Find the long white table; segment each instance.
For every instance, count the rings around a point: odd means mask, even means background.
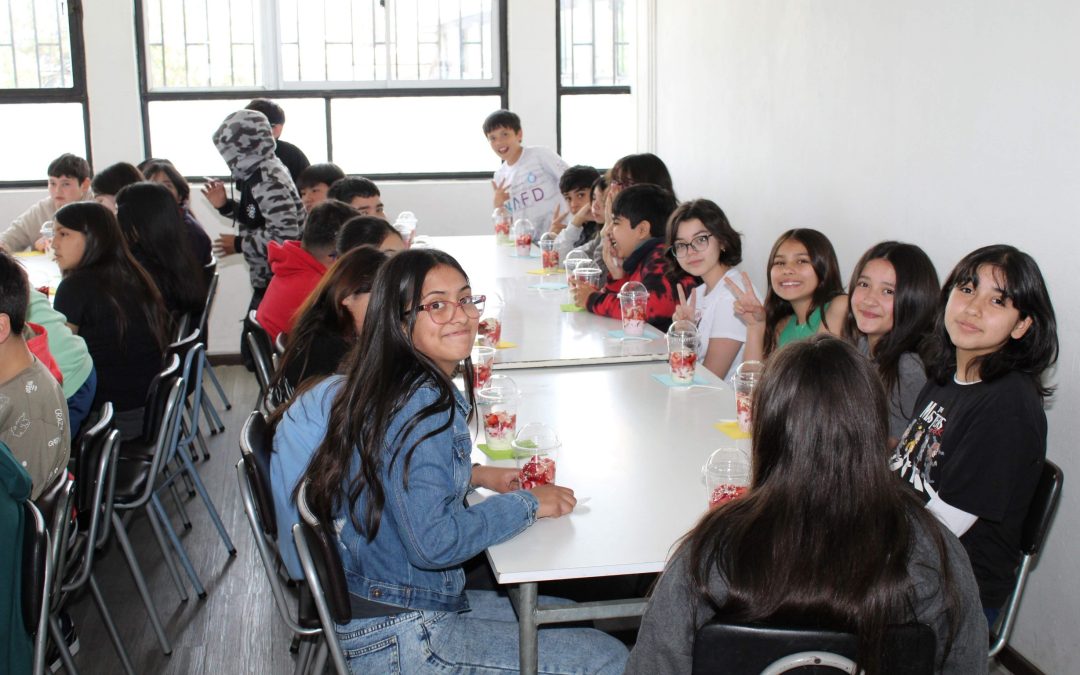
[[[35,252],[21,252],[14,254],[15,259],[26,269],[31,288],[49,287],[50,291],[50,298],[61,280],[61,273],[55,261],[51,255]]]
[[[488,295],[490,304],[495,292],[503,299],[501,341],[513,343],[514,347],[498,350],[494,367],[498,369],[650,361],[661,361],[667,358],[666,339],[660,331],[652,327],[645,329],[651,339],[618,339],[608,333],[622,329],[621,320],[583,312],[562,312],[561,305],[570,303],[568,290],[537,287],[545,284],[565,285],[565,274],[547,275],[530,274],[541,267],[540,258],[514,258],[515,247],[496,245],[494,235],[458,237],[430,237],[429,244],[454,256],[466,271],[475,292]]]
[[[536,672],[536,633],[538,624],[640,615],[646,604],[641,598],[553,607],[537,606],[536,582],[572,578],[586,578],[662,571],[674,545],[706,511],[708,497],[701,470],[712,451],[720,447],[736,447],[749,452],[748,440],[736,440],[715,428],[714,423],[735,418],[733,390],[720,379],[701,369],[697,370],[707,385],[669,389],[651,376],[668,372],[664,363],[561,367],[557,371],[519,370],[507,371],[522,391],[517,423],[544,422],[555,428],[563,444],[557,459],[556,482],[573,489],[580,503],[572,514],[556,519],[543,519],[515,538],[487,549],[488,559],[499,583],[519,585],[512,593],[520,621],[522,673]],[[511,460],[493,461],[477,449],[472,461],[511,467]],[[469,497],[474,502],[486,498],[482,492]]]

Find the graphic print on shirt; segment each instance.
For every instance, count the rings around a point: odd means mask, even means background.
[[[901,478],[908,480],[915,489],[929,498],[935,498],[937,493],[932,484],[931,472],[936,465],[941,454],[941,441],[946,421],[944,407],[931,400],[914,420],[908,426],[890,461],[890,470],[898,472]]]
[[[515,189],[512,185],[511,199],[506,202],[506,207],[512,214],[519,210],[543,201],[545,197],[545,192],[543,188],[539,186],[531,187],[524,189]],[[533,172],[529,172],[525,177],[525,181],[529,186],[533,186],[538,182],[538,178]]]

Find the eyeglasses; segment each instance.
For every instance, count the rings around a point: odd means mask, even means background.
[[[417,306],[415,311],[419,312],[426,311],[434,323],[441,325],[449,323],[453,318],[456,310],[459,306],[468,318],[480,318],[486,299],[486,295],[473,295],[464,297],[457,301],[437,301]]]
[[[635,182],[631,179],[614,179],[614,178],[610,180],[610,185],[620,190],[635,185]]]
[[[677,258],[682,258],[688,255],[691,249],[697,252],[705,251],[708,247],[710,238],[715,235],[709,234],[702,234],[693,238],[688,242],[677,242],[669,248],[669,252]]]

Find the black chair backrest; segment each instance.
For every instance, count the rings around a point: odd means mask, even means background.
[[[188,354],[197,346],[201,343],[201,330],[196,329],[181,339],[169,345],[167,354],[171,356],[176,355],[179,359],[182,366],[185,364]],[[186,395],[191,396],[194,392],[196,387],[202,384],[193,377],[186,382]]]
[[[25,628],[32,635],[36,634],[39,620],[45,598],[46,568],[50,550],[45,519],[38,509],[28,500],[24,505],[23,550],[21,576],[22,615]]]
[[[105,402],[102,407],[99,417],[93,425],[81,434],[77,449],[76,480],[76,507],[81,527],[85,527],[88,522],[93,495],[100,455],[104,447],[104,441],[113,422],[114,410],[111,402]]]
[[[325,526],[316,518],[306,502],[305,491],[306,484],[302,484],[297,500],[301,527],[327,601],[327,605],[334,620],[338,623],[349,623],[352,614],[345,574],[334,532]]]
[[[201,314],[199,318],[198,325],[193,327],[199,328],[205,335],[209,317],[216,295],[219,283],[219,277],[216,271],[216,260],[203,269],[209,271],[206,276],[207,288],[207,297]]]
[[[1059,500],[1063,479],[1063,472],[1057,465],[1046,459],[1036,490],[1023,525],[1021,537],[1021,549],[1024,555],[1037,555],[1040,551],[1054,513]]]
[[[75,489],[75,484],[69,473],[65,470],[33,501],[42,514],[51,530],[55,535],[54,524],[59,525],[59,519],[63,517],[71,518],[69,510]],[[67,513],[59,511],[63,509]]]
[[[700,675],[758,675],[769,666],[781,658],[803,652],[827,652],[855,660],[858,640],[854,634],[820,629],[801,629],[725,623],[715,621],[706,624],[696,632],[693,654],[693,675]],[[933,673],[936,643],[933,631],[927,625],[912,623],[889,627],[882,664],[889,675],[920,675]]]
[[[281,331],[278,335],[274,343],[274,348],[276,355],[280,356],[284,355],[287,345],[287,333]]]
[[[181,363],[179,357],[170,354],[167,358],[167,364],[163,370],[154,376],[148,389],[145,406],[143,430],[141,441],[148,444],[152,444],[156,438],[162,423],[172,385],[180,376]]]
[[[241,433],[240,446],[246,472],[250,483],[261,528],[266,536],[272,540],[276,540],[277,534],[276,512],[271,485],[270,457],[272,450],[272,442],[265,418],[261,411],[255,410],[248,416]]]
[[[274,373],[273,350],[269,335],[263,327],[256,321],[256,310],[251,310],[244,321],[243,333],[255,361],[256,373],[262,395],[266,396],[269,386],[269,382]]]

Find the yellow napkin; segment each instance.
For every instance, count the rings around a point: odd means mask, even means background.
[[[505,341],[501,341],[495,345],[496,349],[508,349],[517,347],[516,343]]]
[[[21,251],[13,253],[14,257],[23,258],[28,258],[41,256],[45,255],[44,252],[33,250],[27,251]]]
[[[733,439],[747,439],[751,438],[750,434],[741,431],[738,425],[737,421],[727,421],[723,422],[714,423],[714,428],[726,434]]]
[[[561,268],[557,268],[553,270],[538,269],[530,270],[526,273],[534,275],[552,275],[563,274],[564,270]]]

